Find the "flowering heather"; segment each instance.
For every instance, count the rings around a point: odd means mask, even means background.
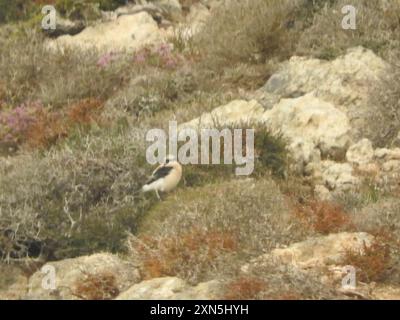
[[[106,67],[116,59],[116,54],[113,52],[109,52],[101,56],[97,62],[97,66],[102,68]]]
[[[167,43],[163,43],[150,49],[148,48],[144,48],[138,51],[135,55],[133,61],[138,64],[146,64],[155,65],[161,67],[170,68],[172,69],[177,67],[182,60],[182,56],[173,52],[173,46]]]
[[[23,104],[13,109],[9,110],[2,110],[0,113],[0,141],[7,142],[11,142],[18,143],[21,139],[26,133],[29,129],[36,121],[36,114],[41,111],[42,107],[41,102],[35,102],[31,103]]]

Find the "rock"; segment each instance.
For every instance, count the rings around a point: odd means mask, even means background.
[[[322,201],[327,201],[331,200],[332,197],[328,188],[327,188],[323,185],[316,185],[314,189],[314,193],[316,198]]]
[[[368,164],[372,160],[374,156],[374,152],[372,144],[368,139],[362,139],[357,143],[349,147],[349,148],[346,154],[346,158],[348,162],[359,165],[366,164]]]
[[[217,299],[219,288],[220,287],[218,281],[212,281],[201,283],[195,286],[191,286],[181,279],[176,277],[164,277],[162,278],[156,278],[138,283],[119,295],[115,300],[208,300]]]
[[[49,42],[47,46],[51,49],[58,48],[62,49],[68,47],[85,49],[96,48],[102,51],[116,51],[125,49],[128,50],[134,50],[148,44],[160,43],[165,40],[166,34],[159,29],[157,24],[149,14],[145,12],[141,12],[134,15],[125,15],[121,16],[115,20],[97,24],[86,28],[80,33],[74,36],[65,35]]]
[[[255,100],[250,101],[240,100],[234,100],[226,105],[218,107],[209,113],[206,113],[199,117],[189,122],[180,125],[179,130],[186,128],[214,128],[220,125],[233,125],[243,123],[258,121],[262,115],[264,111],[263,107]]]
[[[159,25],[165,18],[165,12],[158,6],[157,6],[153,3],[145,3],[141,4],[129,4],[125,6],[120,7],[115,11],[116,17],[119,17],[123,15],[132,15],[136,14],[140,12],[145,12],[152,16],[152,17]]]
[[[82,20],[76,20],[74,21],[66,19],[59,17],[57,17],[56,22],[56,28],[54,31],[53,29],[47,30],[43,30],[45,34],[49,35],[51,37],[58,37],[64,35],[71,35],[71,36],[75,35],[79,33],[86,27],[86,23]]]
[[[306,140],[302,137],[297,137],[299,138],[294,138],[293,142],[289,145],[289,149],[291,152],[294,160],[295,166],[293,169],[306,175],[310,175],[312,170],[307,165],[311,163],[316,164],[321,161],[321,154],[320,150],[316,148],[314,144],[310,141]]]
[[[301,139],[308,143],[312,144],[320,151],[322,156],[328,156],[337,157],[345,153],[350,142],[349,132],[350,130],[349,122],[345,114],[336,108],[332,104],[314,97],[312,93],[298,98],[290,99],[283,99],[270,110],[266,111],[263,116],[263,120],[267,126],[271,127],[275,131],[279,131],[291,141],[297,141]],[[306,163],[308,156],[307,154],[302,157]]]
[[[301,242],[295,243],[286,248],[272,250],[271,253],[263,255],[250,262],[253,265],[261,264],[268,259],[275,259],[283,263],[290,264],[303,269],[328,266],[329,265],[339,265],[343,264],[346,250],[350,250],[354,251],[363,252],[364,244],[367,246],[371,245],[374,237],[364,232],[354,233],[343,232],[341,233],[333,234],[309,239]]]
[[[374,289],[372,293],[374,299],[381,300],[400,300],[400,286],[384,285],[381,284],[375,288]]]
[[[312,167],[307,167],[308,163],[318,164],[321,160],[321,156],[343,157],[350,142],[349,132],[350,128],[346,115],[329,103],[323,101],[310,94],[296,99],[283,99],[270,110],[265,111],[261,105],[255,100],[248,101],[242,100],[235,100],[226,105],[217,108],[212,111],[179,126],[179,130],[186,128],[213,128],[219,125],[226,126],[244,123],[262,124],[268,127],[273,131],[281,133],[288,141],[290,150],[293,156],[296,170],[306,174],[313,172]],[[347,184],[347,177],[340,175],[333,180],[341,180],[337,183]]]
[[[180,20],[182,13],[182,8],[180,3],[179,0],[153,0],[152,2],[155,6],[159,7],[165,16],[170,20]]]
[[[382,165],[382,168],[385,173],[386,172],[400,171],[400,160],[390,160],[386,162]]]
[[[324,184],[331,190],[348,190],[359,184],[359,180],[353,174],[353,168],[350,164],[346,163],[338,163],[328,160],[321,162],[321,177]]]
[[[100,253],[89,256],[86,256],[54,262],[49,262],[47,265],[54,267],[56,276],[56,289],[52,290],[46,289],[42,287],[42,282],[46,274],[40,270],[33,274],[29,280],[29,289],[26,299],[64,299],[69,300],[74,299],[78,299],[74,294],[75,287],[84,280],[87,274],[94,275],[100,275],[105,273],[112,274],[115,278],[115,283],[120,293],[132,285],[138,282],[140,278],[138,269],[130,263],[122,260],[117,256],[109,253]]]
[[[186,28],[184,28],[183,35],[188,38],[192,37],[192,36],[200,31],[207,21],[211,14],[207,7],[203,4],[200,2],[192,5],[188,14],[186,17],[186,22],[189,26]]]
[[[368,163],[366,164],[362,164],[357,167],[357,170],[361,173],[371,176],[377,176],[380,172],[380,168],[378,164],[374,163]]]
[[[279,71],[272,76],[261,90],[271,97],[264,100],[269,101],[279,100],[285,98],[294,98],[311,93],[316,97],[331,104],[346,114],[349,120],[351,127],[350,134],[355,141],[359,140],[367,135],[369,128],[367,124],[371,117],[369,106],[371,92],[370,87],[380,83],[380,76],[385,74],[389,67],[387,63],[371,51],[361,47],[357,47],[348,50],[346,54],[332,61],[328,61],[303,57],[293,57],[288,61],[282,64]]]
[[[391,149],[383,148],[379,148],[375,150],[374,154],[375,158],[382,160],[400,160],[400,148]]]

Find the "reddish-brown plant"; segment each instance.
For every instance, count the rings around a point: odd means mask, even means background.
[[[73,295],[81,299],[88,300],[110,300],[115,298],[119,294],[119,290],[116,281],[115,275],[110,272],[103,272],[95,274],[85,273],[85,279],[78,281],[75,285],[73,291]]]
[[[304,205],[297,205],[294,210],[295,215],[304,223],[310,228],[319,233],[324,234],[334,233],[342,231],[349,231],[352,227],[352,223],[349,215],[343,210],[341,206],[327,201],[317,201],[313,200]]]
[[[143,276],[148,279],[162,276],[185,275],[191,272],[191,268],[207,268],[212,264],[215,259],[225,252],[234,252],[237,247],[237,241],[233,233],[224,231],[214,230],[204,230],[195,227],[182,234],[171,236],[165,236],[157,239],[149,236],[142,236],[139,241],[135,246],[135,250],[141,258]]]

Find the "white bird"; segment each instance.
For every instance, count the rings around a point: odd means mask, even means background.
[[[155,191],[157,196],[161,200],[159,192],[168,192],[172,190],[177,186],[181,179],[182,175],[182,169],[181,165],[177,162],[173,156],[169,155],[165,159],[164,163],[157,167],[152,174],[146,183],[142,188],[142,192]]]

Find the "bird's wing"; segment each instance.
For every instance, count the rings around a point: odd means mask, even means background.
[[[147,184],[149,184],[159,179],[166,177],[173,169],[173,167],[160,166],[160,167],[155,170],[152,175],[146,183]]]

